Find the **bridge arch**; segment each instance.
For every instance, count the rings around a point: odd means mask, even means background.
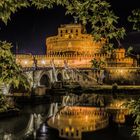
[[[40,84],[40,85],[48,87],[52,86],[51,85],[51,81],[49,76],[47,75],[49,74],[43,74],[40,78],[39,82]]]
[[[63,81],[63,77],[62,73],[59,72],[57,75],[58,82],[59,81]]]

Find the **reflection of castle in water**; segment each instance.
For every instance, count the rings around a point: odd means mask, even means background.
[[[98,130],[102,129],[106,127],[107,127],[108,123],[108,118],[107,114],[104,110],[104,108],[84,107],[75,107],[77,106],[69,107],[68,106],[64,108],[57,114],[56,115],[54,120],[53,117],[48,121],[49,126],[50,126],[59,130],[59,133],[60,137],[66,138],[70,138],[79,139],[82,137],[82,132],[86,132]]]
[[[24,131],[20,131],[17,133],[9,133],[4,135],[5,139],[16,140],[17,137],[17,140],[24,138],[30,139],[34,138],[41,139],[48,137],[52,137],[50,135],[51,130],[53,130],[52,128],[58,129],[57,133],[59,130],[59,136],[63,138],[72,139],[81,139],[82,137],[83,132],[94,132],[94,131],[103,129],[107,127],[109,123],[109,117],[111,113],[112,115],[112,121],[121,124],[125,122],[125,116],[128,115],[128,111],[123,104],[127,100],[115,100],[111,102],[109,100],[109,105],[103,106],[101,104],[99,105],[103,107],[96,106],[96,107],[87,106],[89,107],[80,106],[80,102],[82,106],[82,102],[86,100],[93,105],[92,102],[97,102],[102,101],[102,97],[98,97],[94,94],[85,96],[85,94],[80,96],[69,94],[69,96],[65,96],[64,95],[63,100],[61,105],[57,103],[53,103],[50,105],[50,109],[51,110],[47,111],[49,115],[41,116],[41,114],[31,114],[28,122],[25,129],[22,130]],[[107,100],[111,97],[109,97],[105,99]],[[47,117],[47,122],[42,120],[46,120]],[[57,135],[58,137],[58,132]]]
[[[61,108],[60,106],[58,110],[58,105],[54,103],[51,104],[49,114],[49,118],[47,121],[48,125],[53,128],[57,129],[59,132],[59,136],[63,138],[72,139],[81,139],[82,137],[82,133],[89,132],[91,132],[99,130],[106,128],[109,124],[109,119],[111,115],[112,117],[112,121],[114,121],[116,123],[123,124],[125,121],[125,116],[129,114],[129,113],[124,104],[127,101],[125,100],[115,100],[107,105],[108,106],[100,107],[94,107],[74,106],[70,103],[74,101],[72,101],[69,96],[63,97],[64,99],[63,104],[62,102]],[[80,102],[81,102],[81,98],[79,101]],[[91,98],[88,99],[91,100]],[[77,101],[75,102],[76,104],[77,102]],[[57,109],[57,113],[56,111]]]

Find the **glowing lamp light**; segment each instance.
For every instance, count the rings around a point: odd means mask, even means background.
[[[71,132],[74,132],[74,128],[73,129],[72,127]]]
[[[65,129],[65,132],[69,132],[69,128],[67,126]]]
[[[123,70],[120,70],[121,75],[123,72]]]
[[[41,62],[44,66],[46,64],[45,60],[42,60]]]
[[[86,114],[86,118],[85,116],[86,122],[88,120],[88,116]]]
[[[26,60],[25,59],[24,64],[27,65],[28,61]]]

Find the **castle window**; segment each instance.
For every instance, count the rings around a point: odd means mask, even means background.
[[[71,28],[70,32],[73,33],[73,30]]]
[[[67,29],[65,32],[68,33]]]
[[[76,29],[76,36],[78,36],[78,29]]]

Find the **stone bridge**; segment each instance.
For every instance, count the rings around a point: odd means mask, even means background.
[[[27,79],[29,86],[35,89],[40,88],[48,88],[50,89],[55,82],[76,82],[83,87],[89,86],[87,87],[89,87],[97,84],[96,75],[97,77],[97,72],[93,72],[95,71],[88,68],[82,69],[67,69],[63,67],[36,67],[38,68],[32,67],[24,67],[23,69],[24,73],[23,73]],[[3,90],[4,94],[8,94],[10,89],[10,85],[5,85],[7,86],[3,86]]]
[[[92,84],[97,84],[96,75],[91,69],[74,69],[66,70],[65,68],[61,67],[55,68],[55,71],[53,68],[49,67],[47,68],[39,68],[35,70],[30,69],[29,71],[27,68],[23,71],[26,71],[24,72],[27,77],[28,80],[31,85],[31,87],[34,86],[32,87],[44,86],[50,88],[52,84],[58,81],[65,82],[77,82],[81,85],[83,86],[88,84],[89,85],[90,85],[92,80]]]

